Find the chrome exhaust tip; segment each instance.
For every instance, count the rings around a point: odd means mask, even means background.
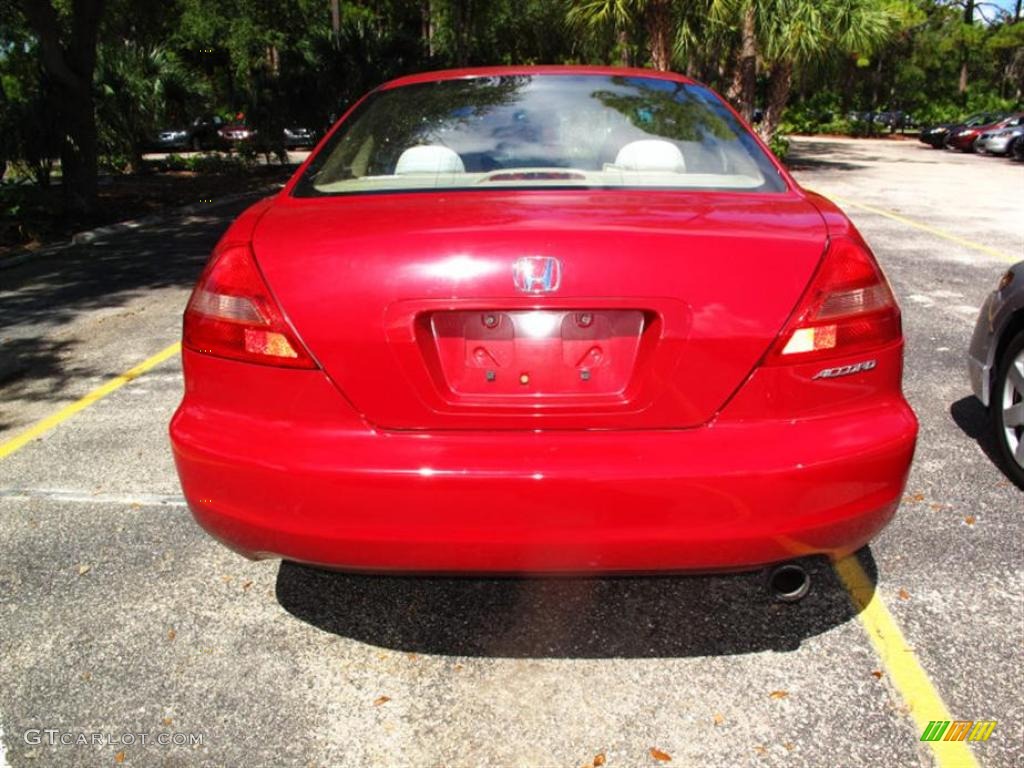
[[[769,572],[768,581],[769,588],[774,598],[782,602],[797,602],[806,596],[810,589],[811,581],[810,576],[802,566],[794,563],[788,563],[774,568]]]

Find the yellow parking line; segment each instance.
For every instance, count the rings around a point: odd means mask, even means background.
[[[28,429],[0,445],[0,459],[7,457],[31,441],[39,437],[80,411],[95,403],[164,361],[180,352],[180,342],[176,342],[127,371],[105,383],[82,398],[38,422]]]
[[[958,244],[970,249],[975,250],[1011,263],[1019,261],[1021,257],[1014,257],[999,250],[958,236],[948,232],[914,220],[887,210],[847,199],[835,194],[829,193],[827,196],[844,206],[850,206],[868,211],[926,232]]]
[[[931,720],[954,721],[943,701],[913,652],[893,617],[856,558],[851,556],[836,563],[835,569],[859,612],[859,618],[870,638],[888,676],[906,704],[919,736]],[[957,741],[926,742],[931,748],[938,768],[978,768],[978,763],[965,742]]]

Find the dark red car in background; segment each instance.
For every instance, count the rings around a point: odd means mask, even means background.
[[[184,323],[185,396],[170,426],[182,487],[197,520],[213,535],[251,558],[281,557],[328,567],[369,571],[513,573],[697,571],[756,568],[812,555],[843,556],[863,546],[892,518],[901,497],[915,445],[917,422],[901,391],[903,340],[897,302],[870,249],[844,214],[825,198],[801,189],[719,96],[682,76],[646,70],[542,67],[463,70],[411,76],[380,86],[345,116],[281,192],[244,212],[218,244],[187,306]],[[798,597],[807,585],[797,577],[783,593]]]

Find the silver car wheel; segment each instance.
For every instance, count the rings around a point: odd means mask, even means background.
[[[1019,466],[1024,467],[1024,351],[1021,351],[1010,364],[1003,382],[1000,405],[1002,412],[1003,437],[1011,455]]]

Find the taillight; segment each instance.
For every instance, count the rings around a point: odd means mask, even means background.
[[[847,356],[869,351],[900,340],[902,336],[900,312],[889,286],[874,258],[863,244],[851,238],[838,237],[830,240],[826,253],[808,288],[767,358],[765,364],[787,364]]]
[[[250,362],[297,368],[316,368],[316,364],[290,327],[272,296],[247,245],[228,247],[216,254],[204,271],[188,303],[184,317],[183,345],[193,351]]]

